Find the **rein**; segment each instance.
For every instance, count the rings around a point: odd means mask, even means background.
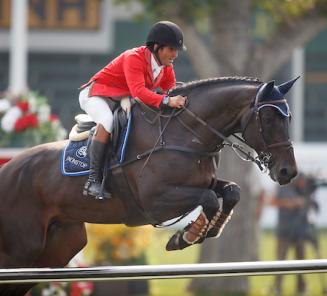
[[[139,177],[141,175],[149,160],[151,156],[155,150],[156,147],[160,140],[161,140],[161,146],[163,146],[164,142],[163,144],[162,138],[163,134],[174,115],[176,111],[176,109],[174,109],[169,117],[162,130],[161,129],[158,137],[153,147],[144,163],[140,171]]]
[[[251,109],[251,113],[248,119],[242,132],[242,138],[235,134],[232,134],[234,137],[244,144],[249,147],[249,146],[244,139],[244,134],[253,116],[255,115],[255,119],[258,124],[259,130],[264,147],[263,151],[260,152],[258,156],[254,157],[250,151],[246,152],[242,146],[229,140],[226,136],[214,128],[201,118],[185,106],[183,108],[188,114],[204,126],[214,134],[223,140],[222,146],[230,146],[239,158],[245,161],[251,161],[257,165],[261,171],[267,171],[270,158],[271,158],[271,153],[267,151],[273,148],[285,146],[292,149],[292,142],[289,140],[275,143],[271,144],[267,144],[264,136],[263,131],[262,125],[260,117],[260,105],[282,103],[286,103],[285,99],[278,100],[274,100],[262,102],[258,102],[256,97],[254,101],[254,105]],[[179,120],[185,128],[186,128],[197,137],[199,136],[182,121]]]
[[[292,142],[289,140],[271,144],[267,144],[263,134],[263,130],[260,115],[260,106],[267,104],[285,103],[286,99],[273,100],[262,102],[258,102],[256,97],[253,102],[253,106],[251,108],[251,112],[242,131],[242,138],[235,134],[231,135],[242,143],[249,147],[249,146],[244,139],[244,135],[253,116],[258,124],[259,130],[264,147],[264,149],[256,157],[249,151],[245,151],[243,147],[237,143],[231,141],[224,135],[209,124],[200,117],[185,106],[183,106],[180,110],[174,109],[171,113],[166,115],[162,114],[162,111],[158,112],[149,107],[140,100],[136,99],[137,102],[147,109],[147,110],[157,114],[157,115],[153,121],[146,120],[148,123],[153,124],[162,117],[168,118],[168,119],[163,128],[159,130],[159,135],[152,149],[150,149],[136,156],[137,157],[123,163],[114,165],[110,167],[112,169],[129,164],[142,159],[147,158],[140,171],[140,176],[146,166],[152,154],[159,151],[164,150],[176,151],[197,154],[204,156],[214,157],[225,146],[230,146],[239,158],[245,161],[251,161],[257,165],[261,171],[266,171],[268,168],[268,164],[271,157],[270,149],[284,146],[292,148]],[[202,137],[193,130],[177,116],[184,111],[218,137],[223,140],[223,144],[216,146],[217,149],[211,152],[198,150],[182,146],[174,145],[166,145],[162,138],[165,130],[173,117],[176,117],[183,127],[189,131],[199,139]],[[160,141],[160,145],[158,146],[159,141]]]
[[[214,134],[218,137],[222,139],[225,143],[222,143],[222,146],[226,146],[224,145],[230,146],[241,159],[247,161],[251,161],[257,164],[261,171],[265,170],[262,166],[262,162],[258,157],[254,157],[250,151],[247,152],[243,150],[243,147],[231,141],[224,135],[220,132],[214,128],[193,112],[186,107],[184,105],[183,109],[192,117],[204,126]],[[241,138],[234,134],[231,134],[243,143],[247,145],[244,139]],[[235,150],[239,150],[237,151],[245,157],[245,158],[241,157]]]
[[[174,109],[170,114],[165,115],[160,112],[154,110],[145,104],[139,99],[135,99],[136,102],[140,104],[148,110],[152,112],[157,114],[154,120],[150,121],[150,120],[145,119],[148,123],[153,125],[158,119],[160,121],[161,116],[168,119],[163,128],[159,130],[159,135],[153,147],[140,154],[136,155],[136,157],[126,161],[122,163],[115,164],[110,166],[109,169],[116,169],[114,168],[125,166],[140,160],[147,158],[140,171],[140,176],[144,169],[153,153],[158,152],[163,150],[184,152],[186,153],[197,154],[201,156],[215,157],[219,151],[218,150],[211,152],[201,150],[197,150],[187,147],[175,145],[167,145],[162,139],[163,134],[167,127],[173,117],[178,117],[179,114],[185,110],[183,109],[178,110]]]

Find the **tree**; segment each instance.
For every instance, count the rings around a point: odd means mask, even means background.
[[[287,61],[296,47],[301,47],[327,26],[327,0],[186,0],[168,0],[164,1],[150,0],[139,0],[144,6],[147,13],[151,13],[155,19],[166,19],[178,23],[183,30],[190,60],[199,78],[204,78],[218,76],[254,76],[266,81]],[[219,171],[220,176],[236,181],[241,187],[241,201],[237,207],[231,222],[225,230],[221,239],[206,242],[202,248],[200,260],[204,262],[242,261],[255,259],[257,255],[256,227],[255,214],[256,200],[251,193],[253,180],[247,178],[252,167],[242,162],[231,152],[223,156]],[[247,292],[248,287],[247,278],[236,278],[229,281],[214,280],[210,279],[193,281],[191,287],[194,291],[203,290],[208,292],[227,291]],[[264,14],[267,21],[267,30],[260,40],[256,40],[253,35],[253,18],[255,14]],[[129,0],[123,0],[119,2],[129,2]]]

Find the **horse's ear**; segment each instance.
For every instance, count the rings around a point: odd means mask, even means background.
[[[260,89],[257,95],[257,99],[260,101],[261,99],[265,99],[269,98],[272,91],[274,87],[275,82],[274,80],[264,84]]]
[[[278,89],[281,93],[285,95],[291,88],[295,82],[297,80],[301,77],[299,76],[295,78],[278,86]]]

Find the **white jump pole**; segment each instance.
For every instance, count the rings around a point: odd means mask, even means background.
[[[327,272],[327,260],[321,259],[319,260],[299,260],[277,261],[240,262],[228,263],[190,264],[162,265],[119,266],[94,267],[88,268],[32,268],[10,269],[0,269],[0,284],[7,283],[12,284],[17,283],[61,282],[86,281],[138,280],[151,279],[169,279],[184,278],[207,277],[257,276],[262,275],[290,274],[311,273],[323,273]]]
[[[10,41],[9,78],[9,91],[14,94],[18,94],[22,93],[27,90],[27,67],[28,59],[27,38],[27,33],[28,31],[27,22],[28,0],[11,0],[11,18]]]

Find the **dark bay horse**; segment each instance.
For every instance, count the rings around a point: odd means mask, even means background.
[[[207,237],[218,236],[230,217],[232,209],[239,199],[239,189],[236,183],[215,179],[215,167],[213,163],[213,153],[220,149],[224,138],[234,133],[242,133],[243,140],[256,151],[259,156],[255,159],[269,170],[271,178],[281,184],[287,184],[298,173],[288,132],[289,122],[288,106],[284,96],[293,84],[295,80],[276,86],[274,82],[264,83],[256,79],[232,77],[195,81],[176,88],[173,92],[188,96],[188,106],[180,111],[168,111],[160,116],[148,107],[138,104],[133,109],[133,126],[125,157],[126,161],[135,160],[122,167],[134,198],[134,202],[128,202],[121,193],[120,188],[115,187],[117,176],[110,174],[108,184],[113,198],[101,201],[82,196],[82,190],[86,177],[63,177],[60,171],[60,155],[67,141],[44,144],[27,150],[0,168],[0,268],[33,267],[65,267],[70,259],[86,245],[87,241],[84,222],[93,223],[140,225],[160,223],[179,216],[201,206],[202,210],[198,218],[184,229],[176,233],[167,244],[167,250],[182,249],[195,243],[200,243]],[[23,295],[30,287],[22,285],[0,285],[0,295]],[[135,157],[153,149],[161,145],[163,149],[146,154],[148,157]],[[131,219],[134,205],[138,207],[139,217]],[[223,198],[223,206],[219,208],[218,198]]]

